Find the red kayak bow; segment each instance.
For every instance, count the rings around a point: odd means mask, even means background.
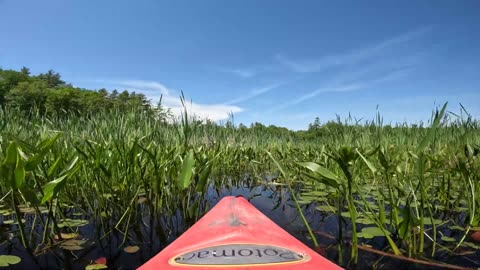
[[[162,251],[139,268],[140,270],[191,269],[201,270],[212,269],[240,269],[245,270],[252,269],[256,270],[269,269],[281,270],[286,269],[294,270],[298,269],[307,270],[341,270],[341,268],[320,255],[289,234],[260,212],[244,198],[231,196],[224,198],[202,218],[198,222]]]

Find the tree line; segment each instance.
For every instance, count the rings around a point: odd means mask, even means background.
[[[33,76],[28,68],[24,67],[19,71],[0,68],[0,108],[13,107],[28,113],[33,111],[45,114],[58,113],[62,114],[71,113],[82,115],[93,114],[98,112],[113,111],[117,113],[139,111],[150,113],[165,119],[171,115],[169,110],[161,106],[161,104],[153,105],[144,94],[124,90],[120,92],[114,90],[110,92],[105,89],[93,90],[75,87],[63,81],[60,74],[52,70]],[[310,141],[323,137],[337,138],[343,134],[361,133],[365,131],[378,132],[378,124],[373,123],[361,125],[343,123],[339,120],[322,123],[317,116],[306,130],[292,131],[286,128],[272,125],[267,126],[261,123],[255,122],[248,127],[242,124],[236,126],[230,119],[223,124],[214,123],[210,121],[202,122],[203,125],[215,125],[235,132],[268,135],[274,137],[290,138]],[[384,131],[391,130],[392,126],[386,125]]]
[[[41,73],[33,76],[28,68],[24,67],[20,71],[12,70],[0,69],[0,107],[4,107],[11,106],[27,112],[35,108],[35,110],[46,114],[50,113],[69,112],[84,114],[114,109],[120,111],[137,110],[148,111],[152,112],[156,109],[150,103],[146,96],[140,93],[130,92],[126,90],[119,92],[116,90],[109,92],[105,89],[101,89],[97,91],[75,87],[62,80],[60,74],[51,70],[45,73]]]

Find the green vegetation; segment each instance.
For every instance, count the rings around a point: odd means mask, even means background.
[[[210,208],[208,198],[210,192],[246,183],[252,187],[264,184],[264,175],[280,173],[278,182],[286,187],[287,195],[300,212],[315,246],[318,235],[310,228],[319,221],[303,212],[312,207],[326,217],[336,218],[335,236],[339,264],[357,263],[359,248],[379,238],[385,239],[385,245],[378,248],[393,254],[425,260],[437,259],[438,254],[465,254],[480,249],[480,245],[468,239],[471,231],[479,229],[480,189],[480,123],[462,111],[463,117],[448,113],[444,107],[434,113],[430,126],[384,126],[379,118],[363,124],[339,121],[322,124],[315,120],[307,131],[293,132],[286,129],[258,124],[235,127],[231,121],[224,126],[195,120],[185,112],[178,121],[168,123],[166,111],[152,106],[140,95],[126,94],[127,100],[111,94],[78,89],[64,84],[55,72],[30,77],[26,70],[19,72],[1,70],[0,75],[0,90],[3,106],[0,110],[0,217],[3,228],[0,247],[20,243],[33,260],[46,253],[55,252],[66,266],[74,254],[93,247],[105,248],[112,238],[118,239],[118,252],[133,252],[159,244],[153,254],[190,226]],[[17,263],[14,257],[0,257],[4,265]],[[90,102],[105,102],[101,110],[94,110]],[[104,262],[95,264],[86,262],[89,268],[106,267]],[[350,261],[345,261],[346,250],[350,251]]]
[[[116,109],[121,111],[130,110],[141,110],[151,112],[154,110],[144,95],[126,91],[119,93],[115,90],[109,93],[104,89],[95,91],[73,87],[61,80],[61,75],[51,70],[36,76],[30,75],[29,69],[24,67],[21,71],[7,70],[0,69],[0,106],[7,106],[16,107],[27,112],[33,109],[37,112],[43,114],[48,114],[70,112],[74,112],[80,114],[88,114],[95,113],[99,111],[108,111]]]

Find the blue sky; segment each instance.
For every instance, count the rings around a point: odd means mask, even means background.
[[[0,66],[5,69],[18,69],[26,65],[34,74],[52,69],[60,72],[65,80],[76,86],[92,89],[129,89],[144,93],[154,101],[163,93],[165,104],[178,111],[180,89],[192,103],[189,108],[199,115],[216,120],[226,119],[233,112],[235,124],[257,122],[304,130],[317,115],[323,122],[350,114],[358,119],[374,119],[377,106],[386,123],[427,121],[435,107],[448,101],[450,111],[457,112],[461,102],[475,117],[480,117],[480,1],[260,1],[254,0],[220,1],[74,1],[54,0],[34,1],[0,0]]]

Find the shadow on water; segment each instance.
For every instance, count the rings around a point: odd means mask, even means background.
[[[31,256],[22,246],[18,238],[13,238],[11,232],[15,230],[15,225],[0,227],[3,243],[0,247],[0,254],[16,255],[22,258],[21,263],[9,267],[8,269],[83,269],[97,259],[105,256],[109,269],[135,269],[155,255],[172,242],[194,223],[194,219],[184,220],[180,209],[172,216],[166,216],[158,217],[149,213],[149,207],[140,207],[142,219],[132,223],[127,236],[114,228],[114,221],[100,226],[92,220],[86,225],[78,227],[79,238],[87,240],[81,249],[71,251],[58,248],[52,248],[44,247],[36,250],[37,256]],[[271,181],[265,181],[251,188],[251,183],[232,184],[218,189],[211,185],[199,204],[202,213],[213,207],[220,199],[226,196],[236,196],[240,195],[246,198],[259,210],[288,232],[307,245],[314,248],[305,226],[286,188]],[[336,262],[338,255],[335,247],[338,221],[336,215],[315,210],[315,205],[303,205],[303,211],[316,236],[320,246],[317,251],[332,261]],[[430,266],[427,267],[397,260],[360,250],[360,259],[358,265],[348,269],[443,269]],[[469,257],[463,256],[439,258],[440,261],[456,265],[472,266],[472,261],[468,258],[474,258],[480,255],[478,251]],[[376,237],[366,243],[377,249],[381,249],[387,246],[384,238]],[[133,253],[126,253],[120,246],[125,239],[125,246],[138,246],[140,251]],[[87,216],[74,215],[72,209],[70,219],[88,220]],[[40,234],[44,230],[39,226],[35,226],[35,233]],[[32,225],[34,220],[27,218],[27,224]],[[350,251],[348,248],[344,250],[346,259]],[[12,238],[5,242],[3,238]],[[348,236],[348,224],[346,224]]]

